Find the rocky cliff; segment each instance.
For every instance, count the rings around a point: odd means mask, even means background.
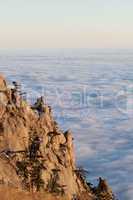
[[[72,200],[92,200],[96,199],[101,200],[113,200],[114,198],[111,190],[108,186],[105,180],[99,179],[99,185],[96,187],[92,187],[91,184],[87,183],[85,179],[85,170],[76,167],[75,162],[73,144],[73,139],[71,131],[62,132],[52,115],[52,111],[51,107],[45,104],[42,97],[38,98],[34,105],[29,105],[23,97],[19,85],[15,82],[9,87],[4,78],[0,75],[0,187],[7,187],[14,188],[17,190],[28,191],[33,193],[40,192],[46,192],[61,199],[64,198]]]

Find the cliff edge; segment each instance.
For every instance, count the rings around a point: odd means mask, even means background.
[[[34,105],[29,105],[23,96],[18,83],[14,82],[9,86],[3,76],[0,76],[0,189],[2,188],[9,187],[19,191],[26,191],[30,193],[51,194],[50,200],[54,198],[72,200],[115,200],[111,190],[104,179],[99,178],[99,185],[96,187],[90,186],[92,185],[85,180],[85,170],[76,167],[74,155],[73,140],[72,134],[70,130],[63,132],[59,127],[52,114],[52,110],[50,106],[46,105],[42,97],[38,98]],[[39,198],[43,200],[43,196]]]

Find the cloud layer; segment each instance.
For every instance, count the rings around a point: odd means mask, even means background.
[[[132,92],[133,76],[132,67],[133,63],[132,52],[123,51],[115,52],[111,51],[107,52],[103,51],[75,50],[63,50],[45,51],[40,53],[39,51],[27,53],[27,52],[14,53],[2,52],[0,54],[0,72],[6,75],[10,83],[11,80],[17,80],[23,83],[22,90],[30,92],[27,96],[28,100],[33,102],[36,96],[45,95],[47,102],[53,106],[54,110],[54,115],[63,129],[71,128],[74,134],[78,165],[83,165],[90,173],[88,178],[92,180],[95,183],[98,177],[102,176],[108,179],[113,189],[121,200],[132,200],[133,190],[133,176],[131,175],[133,172],[133,122]]]

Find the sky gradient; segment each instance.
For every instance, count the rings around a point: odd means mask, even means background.
[[[0,48],[133,48],[133,0],[66,0],[0,0]]]

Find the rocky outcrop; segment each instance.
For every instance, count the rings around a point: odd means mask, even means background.
[[[34,192],[37,191],[45,191],[52,194],[56,194],[58,196],[63,196],[67,195],[67,199],[94,200],[92,199],[104,200],[102,199],[113,200],[114,198],[110,189],[109,190],[106,182],[100,179],[98,187],[96,188],[91,187],[85,180],[83,174],[83,170],[76,168],[74,155],[73,140],[72,134],[70,130],[63,132],[58,126],[57,122],[55,122],[52,113],[51,107],[45,104],[41,96],[33,106],[29,105],[23,98],[16,82],[13,82],[13,87],[8,87],[4,78],[0,75],[0,185],[9,186],[20,189]]]

